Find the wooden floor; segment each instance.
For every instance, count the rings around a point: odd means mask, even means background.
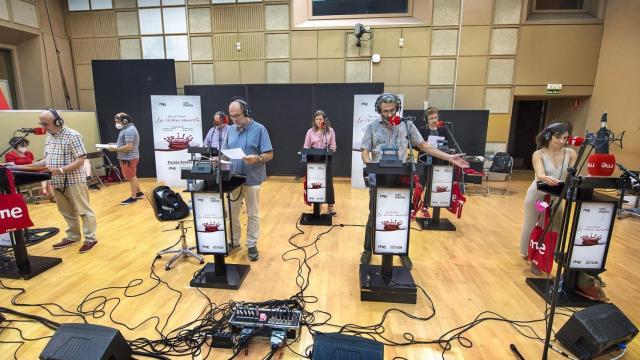
[[[461,219],[455,219],[447,210],[442,213],[458,227],[456,232],[411,232],[411,251],[414,267],[412,273],[417,283],[425,289],[435,304],[436,316],[428,321],[413,320],[393,312],[385,322],[386,338],[402,342],[404,333],[410,332],[419,340],[436,339],[447,331],[472,321],[481,311],[490,310],[514,320],[543,319],[544,303],[525,283],[528,266],[518,255],[524,193],[529,181],[513,181],[511,195],[469,196]],[[139,293],[155,284],[148,277],[156,252],[174,243],[178,237],[176,232],[161,232],[172,225],[157,222],[147,201],[124,207],[118,202],[128,196],[128,184],[116,184],[91,193],[91,203],[97,215],[99,243],[90,253],[79,254],[76,246],[54,251],[51,247],[63,234],[27,249],[31,255],[54,256],[63,258],[62,264],[30,280],[2,280],[3,285],[26,288],[26,293],[18,299],[19,303],[56,303],[74,311],[90,291],[109,286],[126,286],[132,279],[143,278],[145,282],[132,293]],[[251,264],[251,270],[240,290],[203,290],[217,305],[230,301],[257,301],[288,298],[297,291],[295,281],[296,264],[281,260],[282,253],[291,248],[286,239],[296,232],[294,225],[301,212],[310,210],[302,202],[301,185],[290,178],[271,178],[261,189],[261,237],[259,243],[260,261],[249,263],[245,247],[227,259],[229,263]],[[318,242],[319,254],[309,262],[312,269],[309,288],[305,295],[315,295],[320,300],[307,309],[331,312],[333,324],[355,323],[365,325],[378,323],[384,310],[394,307],[419,316],[430,315],[426,297],[419,295],[417,305],[408,305],[362,302],[359,298],[358,266],[364,231],[362,227],[335,228]],[[607,295],[635,324],[640,325],[640,289],[638,231],[640,227],[638,219],[617,220],[604,277]],[[515,343],[526,359],[539,359],[542,353],[542,343],[520,336],[508,323],[484,322],[466,334],[474,345],[466,349],[455,342],[446,359],[514,359],[508,344]],[[114,289],[101,292],[103,296],[118,297],[122,300],[112,317],[132,327],[156,313],[164,323],[178,295],[161,286],[141,297],[125,298],[122,290]],[[178,261],[173,270],[165,272],[163,262],[156,263],[155,269],[165,281],[183,292],[183,296],[167,327],[173,329],[195,319],[207,305],[205,298],[187,284],[201,266],[194,260]],[[338,214],[333,224],[366,224],[368,194],[366,190],[353,190],[346,180],[336,184]],[[385,347],[385,358],[440,359],[439,345],[414,345],[407,347]],[[30,214],[37,227],[60,227],[63,231],[65,225],[54,204],[30,205]],[[106,316],[89,322],[119,328],[128,340],[144,336],[157,339],[152,321],[132,331],[115,325]],[[16,291],[0,290],[0,305],[47,317],[59,322],[78,321],[77,319],[51,316],[39,308],[9,305]],[[17,353],[18,359],[36,359],[48,341],[46,340],[27,342]],[[11,325],[23,330],[25,337],[52,335],[51,331],[38,324],[16,322]],[[268,352],[266,343],[256,340],[248,355],[237,358],[260,359]],[[304,227],[305,234],[295,239],[300,244],[311,241],[326,227]],[[302,353],[313,341],[306,330],[300,340],[291,347]],[[18,345],[0,343],[0,358],[9,359]],[[6,329],[0,333],[1,342],[20,340],[16,330]],[[636,340],[629,348],[627,359],[640,359],[640,346]],[[231,351],[214,349],[209,359],[227,359]],[[544,323],[536,323],[532,326],[543,337]],[[567,319],[559,315],[555,323],[557,330]],[[283,359],[297,359],[293,353],[285,350]],[[145,190],[153,187],[154,182],[147,181],[141,183]],[[551,351],[550,359],[565,359]],[[189,241],[194,242],[190,228]],[[381,260],[374,255],[374,264]],[[113,301],[106,308],[113,309]],[[325,327],[326,332],[336,328]]]

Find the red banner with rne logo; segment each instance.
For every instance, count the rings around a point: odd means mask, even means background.
[[[9,232],[34,226],[29,216],[27,207],[24,198],[18,193],[16,191],[12,172],[8,169],[4,169],[7,179],[9,194],[0,194],[0,233]]]

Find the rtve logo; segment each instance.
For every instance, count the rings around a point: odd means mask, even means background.
[[[0,209],[0,220],[2,220],[8,218],[19,219],[23,217],[23,210],[19,207],[15,207],[11,209]]]

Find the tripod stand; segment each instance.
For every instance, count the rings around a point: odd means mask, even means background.
[[[187,258],[190,256],[195,258],[199,260],[200,264],[204,264],[204,258],[198,254],[193,251],[197,247],[189,247],[186,241],[186,234],[188,228],[184,226],[185,220],[179,220],[177,226],[173,229],[163,230],[163,232],[169,231],[180,230],[180,241],[181,245],[180,249],[175,250],[167,249],[161,251],[157,253],[156,258],[157,259],[161,258],[162,255],[167,254],[176,254],[165,264],[165,270],[170,270],[173,263],[181,256]]]

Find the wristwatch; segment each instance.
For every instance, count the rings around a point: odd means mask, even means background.
[[[64,171],[62,167],[57,170],[59,170],[61,175],[65,174],[64,173]]]
[[[262,156],[259,154],[258,157],[258,162],[263,162],[264,161]]]

